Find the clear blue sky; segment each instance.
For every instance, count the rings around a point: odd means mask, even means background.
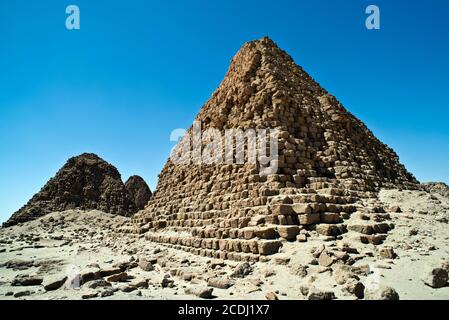
[[[132,174],[142,175],[154,190],[158,175],[173,145],[169,140],[169,133],[176,128],[184,128],[191,124],[195,115],[223,78],[230,60],[244,42],[267,35],[273,39],[354,114],[367,124],[381,140],[394,148],[407,168],[423,181],[434,180],[449,182],[449,0],[421,1],[396,0],[380,1],[337,0],[303,1],[223,1],[75,0],[70,2],[58,0],[34,1],[0,1],[0,220],[4,220],[17,210],[53,176],[69,157],[85,152],[94,152],[117,167],[125,180]],[[381,8],[381,31],[368,31],[365,27],[365,7],[374,3]],[[81,12],[81,31],[65,30],[65,7],[70,4],[79,5]]]

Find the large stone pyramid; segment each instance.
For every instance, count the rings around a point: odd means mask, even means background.
[[[245,44],[233,59],[224,80],[196,117],[203,130],[213,127],[222,130],[233,128],[275,128],[279,130],[278,147],[278,170],[275,174],[263,175],[257,164],[226,164],[216,165],[194,164],[176,164],[168,160],[160,175],[156,191],[144,210],[135,215],[132,225],[121,228],[126,232],[146,233],[146,239],[205,256],[242,260],[258,260],[263,257],[277,252],[282,243],[281,239],[293,240],[301,229],[318,229],[320,233],[332,236],[345,232],[346,228],[342,221],[356,210],[355,204],[360,197],[370,197],[381,187],[416,188],[416,179],[400,164],[397,154],[390,148],[378,140],[364,124],[350,113],[331,95],[316,82],[268,37]],[[379,238],[368,238],[374,241]]]

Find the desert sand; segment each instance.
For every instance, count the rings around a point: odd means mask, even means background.
[[[398,295],[400,299],[449,299],[449,283],[440,288],[432,288],[428,283],[438,276],[428,274],[438,266],[446,271],[446,283],[449,258],[449,198],[435,192],[400,190],[381,190],[376,199],[360,200],[359,209],[345,222],[349,224],[365,219],[363,209],[367,202],[378,204],[402,212],[389,212],[392,229],[383,243],[378,245],[361,243],[358,233],[350,230],[339,237],[325,237],[313,231],[308,231],[307,241],[284,241],[279,253],[271,256],[268,262],[242,262],[212,259],[191,254],[145,240],[143,236],[118,233],[118,228],[128,222],[129,218],[96,211],[71,210],[52,213],[38,219],[0,230],[0,299],[196,299],[205,298],[228,299],[360,299],[375,299],[384,296]]]

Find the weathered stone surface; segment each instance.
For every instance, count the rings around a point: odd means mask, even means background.
[[[384,247],[379,250],[379,255],[384,258],[388,259],[392,259],[396,258],[396,254],[393,249],[394,248],[388,247]]]

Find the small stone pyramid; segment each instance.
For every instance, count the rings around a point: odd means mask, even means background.
[[[2,227],[12,226],[19,223],[36,219],[48,213],[73,209],[90,210],[94,209],[109,213],[128,216],[138,211],[132,195],[128,193],[122,181],[119,171],[113,166],[94,154],[86,153],[79,156],[71,158],[45,186],[36,194],[32,198],[27,204],[15,213],[12,216]],[[139,186],[142,187],[142,182],[142,181],[139,180]],[[132,181],[136,181],[135,177]],[[129,181],[129,185],[133,184]]]
[[[138,210],[142,210],[146,206],[152,195],[151,191],[144,179],[139,176],[135,175],[129,178],[125,183],[125,187],[128,194],[133,201],[135,205]]]
[[[381,187],[417,188],[417,181],[399,161],[397,154],[390,148],[378,140],[364,124],[350,113],[331,95],[316,82],[268,37],[246,43],[235,56],[223,81],[199,112],[196,118],[204,130],[212,127],[221,130],[232,128],[275,128],[279,130],[279,146],[278,170],[275,174],[261,175],[257,164],[228,164],[216,165],[194,164],[175,164],[169,159],[161,172],[156,190],[146,208],[134,217],[133,224],[122,228],[124,232],[146,233],[146,239],[198,254],[218,258],[256,261],[265,256],[276,253],[284,240],[294,239],[301,229],[316,229],[329,236],[344,233],[347,226],[341,222],[357,209],[354,204],[362,197],[371,197]],[[369,238],[365,241],[378,241],[379,238]]]

